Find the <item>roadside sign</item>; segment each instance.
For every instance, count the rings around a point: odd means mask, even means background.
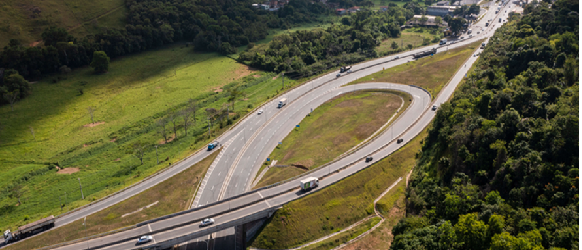
[[[300,127],[300,125],[296,125],[296,127]]]
[[[277,143],[281,145],[283,143],[281,142]]]
[[[270,158],[267,158],[267,161],[270,161]]]

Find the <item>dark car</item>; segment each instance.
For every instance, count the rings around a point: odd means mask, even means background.
[[[397,139],[397,143],[399,144],[404,141],[402,140],[404,139]]]
[[[434,111],[438,110],[437,109],[437,106],[435,105],[434,104],[431,110]]]
[[[366,164],[367,162],[371,162],[373,159],[373,157],[369,156],[368,157],[367,156],[365,160]]]

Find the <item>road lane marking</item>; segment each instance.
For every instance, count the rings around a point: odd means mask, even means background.
[[[271,206],[266,199],[265,202],[270,209]]]
[[[262,198],[264,198],[263,195],[259,192],[256,193]]]
[[[148,224],[149,231],[151,234],[152,230],[150,224]]]

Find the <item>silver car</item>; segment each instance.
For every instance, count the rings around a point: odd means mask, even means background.
[[[213,224],[214,224],[214,220],[211,218],[208,218],[204,219],[202,222],[201,220],[200,227],[202,227],[207,226]]]
[[[153,237],[150,235],[145,235],[141,237],[138,240],[137,244],[143,244],[149,242],[153,240]]]

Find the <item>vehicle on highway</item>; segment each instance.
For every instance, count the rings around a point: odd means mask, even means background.
[[[138,239],[137,244],[143,244],[149,242],[153,240],[153,237],[150,235],[145,235],[143,236],[142,236]]]
[[[434,104],[431,110],[433,111],[437,110],[437,106],[435,105]]]
[[[398,140],[397,138],[397,142],[399,145],[402,141],[403,143],[403,139],[399,138]]]
[[[258,111],[257,114],[260,115],[264,112],[263,111],[262,109]]]
[[[397,56],[393,59],[399,59],[399,56]]]
[[[316,177],[309,177],[300,181],[300,187],[302,191],[306,191],[317,187],[319,185],[318,178]]]
[[[502,18],[499,18],[499,23],[503,22],[502,21]]]
[[[210,151],[218,147],[219,146],[219,142],[217,141],[215,141],[209,144],[208,145],[208,151]]]
[[[281,98],[283,99],[280,99],[278,104],[278,108],[281,108],[287,104],[287,99],[285,98]]]
[[[200,224],[200,227],[208,226],[209,225],[214,224],[214,220],[211,218],[207,218],[203,220],[202,220]]]
[[[4,233],[4,239],[6,244],[20,240],[35,234],[54,227],[55,219],[54,215],[50,215],[50,216],[34,222],[18,227],[18,230],[14,232],[7,230]]]
[[[463,35],[461,38],[460,36],[460,39],[464,39]]]
[[[340,77],[341,75],[339,72],[336,76],[336,77]]]
[[[477,33],[478,34],[480,34],[479,30]]]
[[[484,41],[481,46],[481,49],[484,49],[486,45],[486,44]]]
[[[340,68],[340,73],[343,73],[348,71],[349,69],[350,71],[352,66],[343,66],[341,67]]]
[[[439,43],[439,45],[445,45],[447,43],[447,39],[441,39]]]
[[[372,156],[367,156],[369,157],[366,157],[365,162],[368,163],[366,162],[370,162],[374,159],[373,158]]]
[[[413,59],[414,57],[415,59],[430,55],[436,54],[437,50],[438,49],[434,48],[433,49],[420,52],[413,55]]]

